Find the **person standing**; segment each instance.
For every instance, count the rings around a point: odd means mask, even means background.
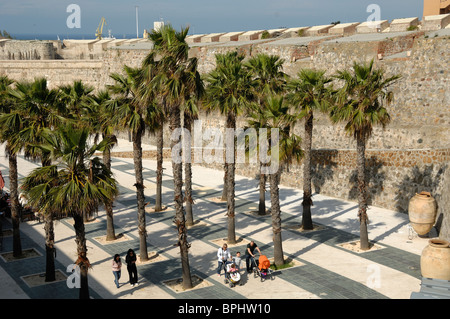
[[[235,257],[232,258],[232,261],[235,265],[238,270],[239,271],[240,271],[241,263],[241,253],[239,252],[237,252]]]
[[[247,246],[246,253],[246,264],[247,272],[250,273],[252,272],[253,268],[253,263],[250,263],[250,259],[251,257],[253,258],[255,257],[254,253],[255,249],[261,254],[261,252],[259,248],[256,243],[252,240]]]
[[[136,263],[137,258],[135,252],[131,249],[129,249],[127,253],[126,259],[127,269],[129,274],[129,278],[131,286],[139,285],[138,284],[138,279]]]
[[[219,248],[217,253],[218,263],[217,273],[220,278],[220,273],[223,266],[224,268],[225,274],[226,272],[226,267],[225,265],[227,261],[231,258],[231,255],[228,249],[227,250],[227,245],[226,243],[221,247]]]
[[[114,280],[115,283],[117,288],[119,288],[119,280],[121,276],[121,269],[122,265],[120,256],[119,254],[115,254],[115,255],[112,262],[112,269],[114,276],[115,279]]]

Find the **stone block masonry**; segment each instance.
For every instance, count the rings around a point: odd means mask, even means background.
[[[59,86],[72,84],[76,80],[81,80],[87,85],[97,88],[102,87],[104,82],[103,71],[103,63],[99,61],[69,60],[42,60],[38,61],[0,61],[0,74],[8,75],[11,79],[19,81],[27,80],[31,81],[36,78],[43,77],[47,79],[48,87],[55,88]]]
[[[33,40],[29,41],[9,40],[0,41],[0,60],[44,60],[55,59],[55,50],[52,41],[41,41]]]

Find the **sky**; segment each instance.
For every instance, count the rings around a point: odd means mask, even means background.
[[[189,34],[201,34],[208,33],[274,29],[284,27],[297,27],[329,24],[338,21],[342,23],[351,22],[365,22],[375,11],[367,11],[369,5],[374,4],[378,6],[381,20],[415,17],[422,18],[423,0],[307,0],[194,0],[89,0],[0,0],[0,30],[6,30],[13,36],[23,34],[58,34],[64,36],[79,34],[91,35],[95,39],[95,32],[103,16],[107,22],[103,29],[104,35],[109,29],[116,38],[126,34],[136,34],[136,5],[138,9],[139,38],[145,29],[152,30],[154,20],[172,24],[177,30],[189,26]],[[72,3],[79,6],[79,19],[74,20],[75,11],[67,10]],[[66,24],[69,17],[72,25]],[[73,23],[79,21],[79,28]]]

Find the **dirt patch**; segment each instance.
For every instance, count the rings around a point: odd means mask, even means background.
[[[220,197],[211,197],[206,199],[208,200],[218,204],[226,204],[227,202],[227,200],[222,200],[222,198]]]
[[[229,247],[238,246],[250,243],[250,241],[246,239],[239,237],[234,244],[228,243],[228,239],[227,238],[223,238],[212,240],[209,241],[220,247],[222,247],[225,242],[228,246]]]
[[[260,214],[256,207],[250,207],[251,211],[243,212],[255,217],[269,217],[271,216],[271,212],[270,208],[265,210],[265,212],[264,214]]]
[[[46,282],[45,279],[45,273],[42,273],[24,276],[22,278],[25,282],[30,288],[42,285],[49,284],[61,281],[65,281],[67,280],[67,276],[61,271],[56,269],[55,274],[55,280],[50,282]]]
[[[115,240],[106,240],[106,235],[98,237],[94,237],[94,241],[95,240],[101,244],[104,245],[110,244],[127,241],[132,240],[132,238],[121,233],[117,235]]]
[[[42,256],[40,253],[33,248],[29,249],[23,249],[22,251],[22,255],[18,257],[14,257],[12,252],[1,253],[0,256],[7,262],[15,261],[24,259],[38,257]]]
[[[154,207],[148,207],[146,205],[145,209],[145,212],[150,213],[155,213],[172,212],[173,210],[173,208],[169,206],[162,206],[162,210],[160,211],[155,211]]]
[[[139,254],[137,257],[136,265],[144,265],[156,262],[167,260],[167,258],[158,254],[156,251],[150,251],[152,252],[148,252],[148,255],[149,259],[145,261],[141,261],[140,256]]]
[[[203,279],[195,275],[194,274],[191,278],[193,287],[189,289],[184,289],[183,287],[183,283],[182,278],[178,278],[162,282],[162,283],[170,289],[178,293],[206,287],[211,286],[212,286],[212,284],[206,280]]]
[[[187,230],[188,229],[204,226],[209,226],[209,224],[205,222],[197,220],[195,220],[193,225],[186,225]]]
[[[305,264],[301,262],[290,257],[287,257],[285,260],[285,265],[281,266],[279,270],[295,267],[304,265]],[[273,264],[274,269],[275,267],[274,262],[274,258],[268,258],[271,264],[271,268]]]
[[[290,225],[284,225],[283,228],[287,229],[304,233],[306,233],[323,230],[326,229],[326,226],[321,225],[313,224],[313,229],[309,230],[303,229],[302,225],[300,224],[294,224]]]
[[[377,244],[371,243],[369,243],[369,249],[367,250],[362,250],[360,247],[360,242],[358,239],[357,241],[347,242],[349,243],[338,244],[337,246],[341,247],[348,250],[358,253],[362,253],[366,252],[373,251],[385,248],[385,247],[382,246]]]

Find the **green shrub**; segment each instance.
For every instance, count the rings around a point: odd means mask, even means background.
[[[261,39],[266,39],[271,38],[271,35],[270,34],[267,30],[263,32],[261,36]]]

